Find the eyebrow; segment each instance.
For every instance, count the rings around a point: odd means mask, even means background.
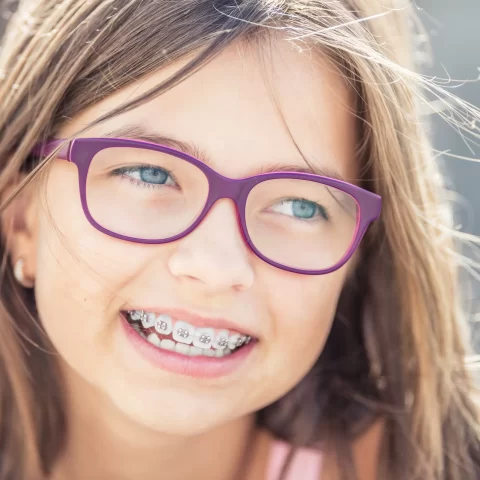
[[[100,136],[110,138],[125,138],[153,143],[169,147],[178,150],[191,156],[210,166],[212,162],[206,152],[201,150],[198,145],[190,142],[163,135],[159,132],[151,131],[142,125],[136,124],[130,124],[114,129]],[[347,180],[337,170],[325,166],[315,165],[309,161],[303,166],[295,164],[278,163],[260,167],[255,174],[281,172],[290,172],[307,173],[327,177],[346,182]]]

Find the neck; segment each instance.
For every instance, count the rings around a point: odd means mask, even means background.
[[[252,435],[255,435],[254,415],[246,416],[215,428],[207,432],[193,436],[176,436],[153,431],[132,421],[128,418],[94,388],[77,377],[67,382],[67,406],[68,430],[66,444],[55,466],[51,480],[60,480],[66,478],[73,480],[114,480],[140,478],[144,480],[167,478],[171,480],[183,480],[187,478],[226,480],[252,478],[246,474],[245,455],[248,447],[252,448]],[[253,468],[250,461],[249,470],[257,470],[261,459],[253,451],[250,460],[256,464]],[[256,450],[256,441],[252,449]],[[238,473],[244,471],[244,477]],[[70,379],[73,372],[69,372]]]

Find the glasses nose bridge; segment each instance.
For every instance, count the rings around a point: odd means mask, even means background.
[[[209,191],[207,201],[202,214],[197,221],[196,226],[203,221],[217,201],[224,199],[229,199],[234,203],[237,217],[237,222],[242,235],[248,244],[247,236],[245,230],[244,221],[246,197],[250,187],[250,178],[238,179],[233,179],[222,175],[217,172],[210,172],[209,179]]]
[[[229,199],[234,203],[237,216],[237,221],[243,236],[247,240],[245,229],[245,212],[246,198],[251,187],[252,178],[233,179],[222,175],[217,172],[212,172],[209,177],[209,192],[202,219],[208,214],[217,201],[224,199]]]
[[[212,204],[219,200],[224,198],[232,200],[236,204],[237,208],[241,205],[245,190],[248,186],[248,179],[232,179],[218,174],[211,179],[210,184],[210,204]]]

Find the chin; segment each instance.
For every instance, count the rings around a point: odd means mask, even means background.
[[[129,423],[135,423],[152,431],[164,434],[186,436],[193,436],[209,431],[222,424],[232,420],[231,404],[223,407],[216,402],[208,401],[202,402],[196,394],[179,394],[169,395],[168,389],[164,394],[158,392],[157,386],[157,392],[143,395],[138,392],[134,395],[131,388],[129,392],[117,393],[110,396],[111,401]]]

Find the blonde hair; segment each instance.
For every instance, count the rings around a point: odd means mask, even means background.
[[[359,137],[357,158],[361,168],[361,185],[383,196],[383,215],[364,240],[359,265],[344,287],[331,333],[324,350],[313,369],[287,396],[258,413],[258,422],[294,445],[317,445],[336,454],[347,479],[355,478],[349,445],[379,417],[385,421],[380,479],[473,480],[480,476],[479,419],[473,399],[474,386],[465,365],[467,339],[462,328],[465,323],[458,286],[458,269],[461,259],[456,249],[455,238],[476,242],[474,238],[454,231],[439,170],[421,118],[427,92],[442,100],[446,108],[439,114],[469,135],[478,136],[478,130],[468,128],[480,113],[413,71],[413,50],[408,42],[415,19],[412,7],[395,1],[353,0],[249,0],[237,1],[187,0],[144,2],[129,0],[37,0],[21,2],[4,38],[0,66],[0,195],[25,172],[35,176],[49,161],[40,163],[29,154],[36,143],[53,135],[58,126],[92,104],[145,75],[191,53],[196,55],[179,73],[150,92],[103,116],[96,123],[163,93],[202,66],[230,43],[240,39],[260,43],[269,34],[281,34],[297,45],[328,55],[356,92]],[[0,479],[41,479],[47,477],[62,447],[69,426],[63,410],[62,387],[51,345],[36,314],[34,297],[15,283],[3,231],[0,307]]]

